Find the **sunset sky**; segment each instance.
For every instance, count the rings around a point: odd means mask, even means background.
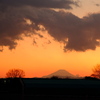
[[[92,69],[95,65],[100,64],[100,0],[0,0],[0,67],[0,77],[5,77],[6,73],[9,69],[17,68],[18,69],[23,69],[25,72],[26,77],[42,77],[42,76],[50,74],[60,69],[64,69],[71,73],[75,75],[85,76],[93,74],[92,73]]]

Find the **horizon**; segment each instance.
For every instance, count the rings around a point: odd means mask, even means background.
[[[61,0],[47,0],[48,2],[44,0],[41,1],[43,2],[32,0],[25,0],[25,2],[22,1],[24,0],[14,0],[16,1],[9,0],[9,3],[7,0],[3,1],[1,0],[0,3],[0,15],[1,13],[0,20],[0,64],[1,68],[0,73],[0,78],[5,77],[6,73],[11,69],[22,69],[25,73],[25,77],[30,77],[28,78],[36,77],[40,77],[51,74],[52,73],[57,71],[58,70],[63,69],[74,75],[78,75],[83,77],[86,76],[91,76],[93,67],[100,63],[100,27],[99,29],[100,23],[100,1],[96,0]]]

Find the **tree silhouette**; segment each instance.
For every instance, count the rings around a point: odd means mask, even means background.
[[[9,70],[6,74],[6,77],[9,78],[23,78],[25,76],[25,72],[23,70],[19,69],[13,69]]]
[[[100,64],[96,65],[93,69],[93,75],[92,73],[91,77],[99,78],[100,80]]]

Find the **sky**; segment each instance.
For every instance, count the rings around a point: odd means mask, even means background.
[[[92,74],[92,70],[95,65],[100,64],[100,30],[99,25],[100,27],[100,0],[8,0],[0,0],[0,67],[0,77],[5,77],[6,74],[8,70],[13,69],[21,69],[25,71],[26,78],[27,77],[42,77],[42,76],[50,74],[60,69],[64,69],[71,73],[75,75],[84,76],[88,76]]]

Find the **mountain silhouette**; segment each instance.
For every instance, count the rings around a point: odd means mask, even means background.
[[[61,70],[63,69],[59,70],[55,72],[48,75],[41,77],[44,78],[50,78],[54,76],[57,76],[59,78],[76,78],[76,76],[72,74],[65,70]]]

